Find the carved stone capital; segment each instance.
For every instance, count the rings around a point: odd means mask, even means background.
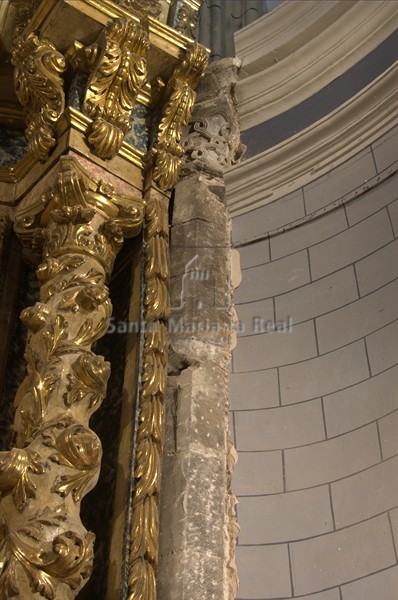
[[[182,173],[188,175],[199,171],[203,171],[212,177],[222,177],[225,170],[240,160],[245,148],[240,142],[240,132],[234,92],[239,66],[239,59],[223,59],[209,66],[198,90],[198,96],[192,116],[185,131],[182,146],[184,150]]]

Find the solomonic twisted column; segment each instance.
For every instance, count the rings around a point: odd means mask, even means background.
[[[0,599],[5,600],[16,596],[25,600],[41,598],[63,600],[74,598],[89,576],[92,568],[94,535],[84,528],[79,517],[80,501],[95,485],[98,477],[102,452],[100,440],[88,426],[90,417],[99,407],[104,396],[110,371],[109,364],[91,351],[92,344],[106,333],[111,310],[106,281],[124,237],[134,236],[141,230],[143,219],[143,202],[115,193],[111,185],[93,181],[83,173],[74,159],[63,157],[57,182],[43,197],[18,209],[15,229],[23,243],[42,253],[42,261],[36,272],[41,285],[39,302],[23,311],[21,317],[29,330],[25,355],[28,363],[27,374],[17,393],[15,422],[16,444],[12,450],[0,453],[1,522],[0,527]]]

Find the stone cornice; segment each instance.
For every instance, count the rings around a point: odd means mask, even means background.
[[[247,129],[286,111],[308,98],[345,72],[370,53],[398,28],[398,3],[387,1],[374,2],[365,0],[324,2],[316,0],[312,2],[290,1],[237,33],[235,37],[237,55],[242,59],[241,81],[237,84],[237,93],[242,130]],[[264,31],[270,31],[269,35],[264,36]]]
[[[262,206],[313,181],[358,153],[388,131],[398,123],[398,98],[396,92],[396,82],[398,74],[398,60],[384,73],[350,100],[322,119],[301,132],[278,145],[229,169],[225,175],[227,190],[227,203],[234,216]]]

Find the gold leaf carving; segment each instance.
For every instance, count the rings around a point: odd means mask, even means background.
[[[48,600],[56,600],[58,583],[65,583],[73,590],[79,589],[84,581],[90,576],[92,567],[94,535],[90,533],[81,534],[69,529],[65,529],[67,518],[65,514],[56,513],[34,518],[27,521],[26,525],[14,531],[9,531],[4,523],[1,528],[0,535],[0,600],[7,600],[11,597],[17,596],[21,597],[21,582],[27,578],[32,592],[37,593]]]
[[[102,400],[106,392],[106,384],[110,374],[110,364],[101,357],[89,352],[80,355],[72,365],[71,372],[68,376],[69,383],[64,398],[66,406],[70,406],[76,402],[88,401],[89,408],[96,407]]]
[[[50,312],[48,307],[44,304],[38,302],[32,307],[25,309],[21,312],[20,318],[25,325],[26,326],[33,331],[36,332],[44,326],[48,318]]]
[[[52,489],[54,491],[62,496],[67,496],[70,492],[76,503],[94,486],[93,478],[98,474],[102,451],[100,442],[97,436],[90,430],[79,424],[74,424],[64,430],[56,437],[52,434],[46,434],[46,445],[54,447],[57,451],[49,457],[51,461],[74,470],[77,472],[64,474],[58,477]]]
[[[50,279],[61,273],[67,273],[80,267],[84,262],[84,257],[80,256],[69,256],[67,255],[58,259],[50,258],[40,264],[36,270],[36,274],[40,282],[44,283]]]
[[[72,340],[74,344],[82,346],[86,345],[90,345],[97,339],[106,333],[108,326],[108,315],[106,318],[102,318],[97,324],[90,318],[84,321],[84,322],[79,329],[76,337]],[[110,302],[108,302],[109,310],[109,314],[111,311]]]
[[[133,504],[130,553],[129,590],[128,600],[156,600],[156,576],[159,526],[158,507],[160,479],[160,469],[163,435],[163,400],[165,384],[166,351],[167,347],[166,332],[166,323],[169,312],[169,301],[167,285],[168,275],[168,230],[167,207],[163,198],[153,193],[147,203],[147,210],[145,220],[145,251],[146,255],[145,274],[146,287],[144,300],[146,324],[139,408],[139,419],[134,473],[136,482]]]
[[[145,16],[148,14],[157,19],[162,11],[162,4],[160,0],[116,0],[116,4],[120,5],[128,9],[131,9],[143,16]],[[168,4],[172,0],[166,0]]]
[[[192,2],[192,0],[182,0],[177,13],[177,23],[176,21],[175,29],[181,33],[189,37],[194,37],[194,32],[198,25],[198,12],[200,7],[201,1],[197,2]]]
[[[30,32],[17,39],[12,54],[12,62],[15,67],[15,87],[17,96],[27,115],[28,123],[26,134],[31,152],[39,160],[45,160],[53,147],[56,143],[54,126],[66,106],[61,75],[67,67],[64,58],[52,43],[47,40],[41,40],[35,32]]]
[[[15,428],[18,434],[17,440],[20,446],[25,446],[41,426],[46,414],[49,398],[55,388],[59,376],[57,368],[58,364],[57,360],[48,363],[41,373],[34,371],[29,373],[18,389],[15,401],[15,405],[18,410],[18,415],[20,422],[16,421]]]
[[[36,486],[30,477],[30,473],[41,474],[46,470],[40,460],[40,456],[35,451],[14,448],[8,452],[0,452],[0,494],[4,495],[11,492],[16,507],[21,511],[27,503],[29,498],[34,498],[36,495]]]
[[[175,70],[167,85],[166,91],[167,97],[158,129],[157,143],[152,151],[154,161],[153,178],[161,189],[171,188],[177,183],[181,160],[184,152],[180,143],[183,126],[187,125],[191,115],[196,95],[195,89],[206,68],[208,59],[207,49],[195,42],[188,48],[186,58]]]
[[[51,600],[60,597],[70,600],[76,596],[91,572],[93,536],[86,531],[79,518],[79,505],[82,498],[96,484],[102,452],[100,440],[88,427],[89,417],[99,406],[105,394],[110,365],[91,352],[91,345],[106,332],[112,308],[106,284],[116,256],[125,236],[135,235],[142,228],[145,202],[116,193],[111,185],[91,179],[73,158],[64,157],[60,160],[58,177],[53,186],[40,199],[17,209],[15,229],[26,245],[34,246],[37,232],[41,232],[42,261],[36,272],[41,283],[40,302],[22,312],[22,317],[29,330],[25,354],[28,361],[28,373],[18,390],[15,401],[16,411],[14,425],[17,447],[7,453],[0,454],[0,495],[7,510],[7,523],[0,539],[0,600],[17,596],[23,598],[41,596]],[[49,509],[44,516],[41,510],[43,501]],[[61,501],[65,513],[58,512]],[[15,505],[8,498],[12,493]],[[16,513],[9,514],[10,506]]]
[[[95,44],[86,48],[79,42],[75,42],[67,53],[67,58],[75,68],[83,69],[90,73],[84,101],[84,112],[94,120],[87,138],[94,148],[97,155],[104,159],[113,158],[120,149],[125,135],[129,131],[131,112],[138,94],[147,81],[146,56],[149,47],[148,34],[141,24],[125,18],[113,20],[100,35]]]
[[[67,333],[67,325],[63,316],[61,315],[56,315],[54,322],[42,335],[46,346],[46,355],[47,359],[56,353],[61,341],[65,340]]]

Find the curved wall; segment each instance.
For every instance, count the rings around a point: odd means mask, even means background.
[[[239,457],[234,482],[241,531],[236,552],[241,583],[238,600],[396,600],[398,587],[398,102],[396,92],[398,9],[395,2],[289,1],[236,34],[238,55],[243,61],[237,95],[244,141],[249,147],[245,159],[227,173],[227,200],[233,219],[233,240],[241,255],[242,283],[234,298],[241,326],[230,379],[232,412],[231,425]],[[278,137],[273,140],[270,134],[275,123]]]
[[[397,547],[398,541],[398,178],[398,128],[394,129],[338,168],[294,192],[259,209],[237,216],[233,221],[234,240],[241,253],[243,281],[236,293],[236,308],[245,328],[239,335],[231,377],[232,422],[238,455],[234,488],[239,500],[238,515],[241,531],[237,551],[240,580],[239,599],[396,600],[398,585]],[[272,322],[290,324],[290,331],[267,331]]]

